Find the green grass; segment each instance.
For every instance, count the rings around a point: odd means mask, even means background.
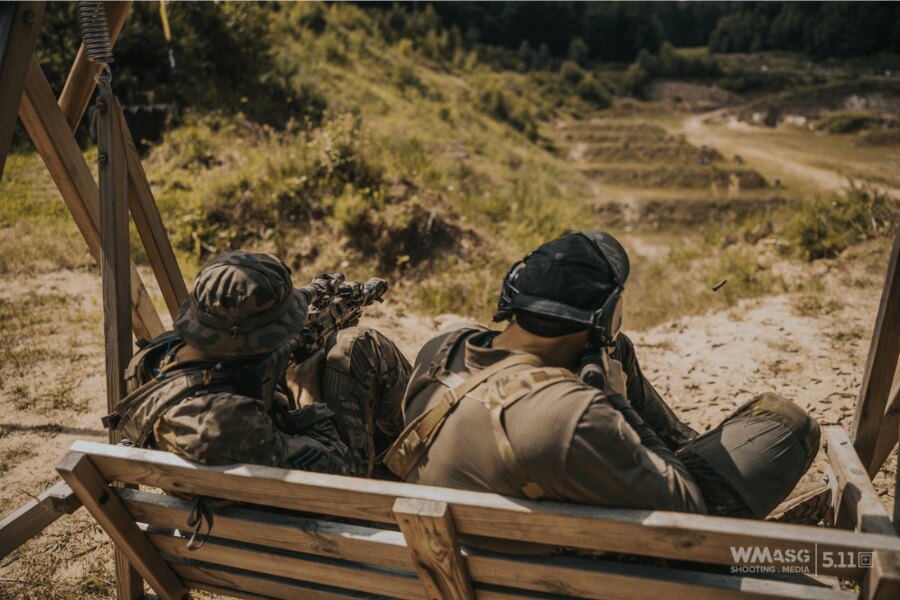
[[[870,113],[861,111],[841,111],[829,115],[819,120],[816,124],[817,129],[837,134],[842,134],[855,133],[867,129],[871,129],[881,124],[882,120],[878,117]]]

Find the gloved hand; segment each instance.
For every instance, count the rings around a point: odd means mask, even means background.
[[[585,354],[582,358],[579,375],[583,381],[603,391],[606,396],[618,395],[626,398],[627,392],[626,387],[627,379],[620,361],[611,358],[605,348],[598,351],[595,350]]]
[[[319,350],[301,363],[290,365],[286,372],[286,379],[288,387],[296,400],[296,406],[300,408],[314,404],[323,402],[320,386],[320,375],[324,359],[324,352]]]

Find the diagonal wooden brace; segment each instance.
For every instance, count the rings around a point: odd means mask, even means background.
[[[897,441],[897,407],[889,407],[888,402],[900,353],[900,226],[895,233],[893,247],[887,271],[886,279],[867,360],[866,368],[854,417],[851,437],[860,459],[872,478],[878,472],[891,448]],[[883,429],[885,435],[879,444],[879,435]],[[881,454],[877,455],[876,450],[879,445]]]
[[[31,139],[45,163],[88,246],[93,257],[99,262],[101,251],[99,228],[99,189],[67,123],[37,60],[33,57],[26,78],[25,91],[19,111],[19,116]],[[140,276],[132,262],[130,266],[131,276],[132,318],[134,332],[137,336],[149,339],[158,335],[164,331],[164,327]]]

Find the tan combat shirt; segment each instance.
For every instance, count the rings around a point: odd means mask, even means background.
[[[704,513],[706,508],[697,484],[681,462],[661,442],[653,445],[662,449],[656,452],[643,444],[639,435],[601,392],[575,378],[566,378],[520,400],[503,412],[503,423],[522,469],[544,490],[546,499],[613,507],[669,510]],[[492,434],[488,410],[477,400],[465,398],[443,424],[428,452],[407,477],[410,482],[522,496],[520,485],[504,466]],[[451,334],[445,334],[430,341],[419,353],[405,402],[405,417],[407,424],[438,402],[448,388],[428,376],[441,343]],[[448,363],[449,370],[465,378],[509,356],[513,351],[488,347],[495,333],[475,329],[457,343]]]

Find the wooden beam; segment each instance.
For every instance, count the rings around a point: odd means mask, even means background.
[[[45,163],[93,256],[99,263],[101,256],[99,228],[99,189],[68,126],[37,60],[32,58],[19,115],[35,146]],[[136,336],[150,339],[165,331],[160,318],[135,267],[131,264],[132,320]]]
[[[837,483],[837,495],[834,503],[836,511],[835,518],[836,526],[847,529],[893,536],[895,532],[886,511],[877,494],[845,431],[841,427],[833,426],[824,429],[825,446],[828,458]]]
[[[101,269],[104,321],[106,368],[107,409],[110,414],[126,394],[124,372],[132,354],[129,271],[130,261],[128,208],[126,192],[127,188],[127,170],[117,99],[109,92],[101,94],[97,103],[98,157],[100,181]],[[110,430],[110,443],[118,443],[118,432]]]
[[[874,476],[887,459],[898,443],[898,427],[900,427],[900,386],[897,385],[900,380],[900,363],[894,376],[895,386],[879,429],[874,451],[872,465],[878,465],[874,472],[870,472],[870,476]]]
[[[449,506],[444,502],[411,498],[398,498],[393,505],[393,512],[409,548],[409,552],[428,600],[441,600],[447,598],[466,600],[474,600],[474,593],[469,575],[461,553]]]
[[[96,85],[94,77],[99,71],[99,65],[87,61],[83,43],[79,50],[59,99],[59,105],[72,132],[77,129],[87,107]],[[130,10],[131,0],[127,1],[106,2],[107,23],[109,27],[111,43],[115,44]]]
[[[900,454],[898,454],[897,461],[897,465],[895,469],[895,488],[893,514],[893,524],[896,531],[900,534],[900,501],[896,500],[900,497]]]
[[[897,600],[900,596],[900,555],[892,554],[875,553],[872,566],[864,582],[861,598],[865,600]]]
[[[130,263],[128,201],[126,194],[128,176],[118,103],[108,87],[102,91],[97,101],[98,165],[100,184],[100,210],[101,268],[106,368],[107,412],[112,413],[126,393],[124,373],[132,354],[132,333],[129,270]],[[131,568],[124,553],[118,547],[115,552],[115,564],[118,600],[131,600],[143,597],[143,583],[136,571]],[[113,444],[120,442],[121,432],[109,429],[109,441]]]
[[[413,574],[371,567],[361,563],[348,563],[283,551],[267,551],[263,548],[222,542],[208,537],[201,546],[187,549],[187,537],[157,533],[148,533],[148,537],[161,554],[170,556],[290,579],[298,583],[308,582],[379,595],[387,592],[392,597],[407,600],[420,600],[422,596],[421,587]]]
[[[45,6],[45,2],[21,2],[6,4],[0,7],[0,11],[12,13],[8,35],[5,39],[0,35],[0,89],[2,93],[0,100],[0,179],[1,181],[6,160],[15,129],[17,115],[28,68],[40,30]]]
[[[880,468],[882,463],[878,463],[874,455],[879,429],[884,418],[886,406],[891,389],[900,351],[900,226],[895,234],[884,287],[867,360],[866,368],[854,417],[851,437],[860,459],[867,468],[869,475],[873,476]]]
[[[81,503],[66,483],[60,481],[0,521],[0,560],[6,556],[30,539],[38,534],[63,515],[73,513],[81,507]]]
[[[179,578],[162,559],[157,551],[134,522],[132,517],[87,456],[70,452],[57,467],[57,471],[69,485],[84,505],[110,537],[117,548],[123,551],[128,560],[163,600],[184,600],[188,591]]]
[[[472,549],[465,552],[469,571],[476,586],[476,595],[479,600],[483,597],[482,587],[487,584],[522,590],[544,592],[555,598],[582,598],[596,600],[641,600],[647,598],[664,598],[668,600],[782,599],[829,600],[856,600],[859,594],[830,588],[819,582],[800,583],[732,574],[702,572],[674,567],[661,567],[642,564],[630,564],[601,558],[580,558],[564,556],[510,556],[483,552]]]
[[[328,475],[252,465],[204,466],[187,461],[169,453],[81,441],[72,445],[72,451],[87,453],[108,480],[156,487],[170,491],[242,501],[252,497],[258,503],[281,508],[394,524],[393,504],[398,496],[448,502],[459,535],[473,535],[580,548],[593,551],[609,551],[730,565],[733,561],[731,546],[767,546],[785,551],[855,552],[868,551],[900,552],[900,539],[875,534],[857,533],[806,526],[749,521],[741,519],[659,511],[616,509],[506,498],[492,494]],[[819,575],[861,576],[863,568],[820,567]]]
[[[310,584],[306,585],[282,578],[261,575],[208,565],[186,565],[173,563],[172,567],[181,577],[193,587],[204,589],[229,596],[257,599],[260,594],[267,598],[276,598],[286,600],[358,600],[364,598],[372,598],[371,594],[364,595],[359,593]]]
[[[363,562],[377,566],[413,572],[414,568],[402,534],[400,532],[289,515],[282,513],[276,514],[234,506],[215,510],[215,538],[299,552],[350,561]],[[164,529],[182,529],[193,507],[193,503],[173,496],[128,489],[119,490],[119,495],[130,512],[139,522]]]
[[[128,199],[132,217],[159,285],[168,309],[173,319],[178,315],[182,303],[188,293],[185,282],[144,170],[138,152],[131,135],[123,112],[117,102],[116,106],[123,138],[128,174]]]

